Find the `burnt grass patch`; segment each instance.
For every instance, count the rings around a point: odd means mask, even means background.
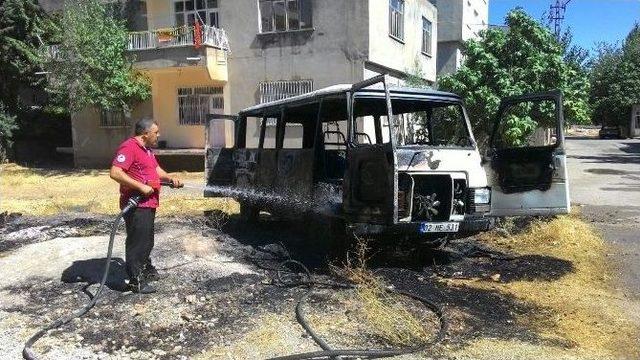
[[[30,244],[47,241],[55,238],[76,237],[81,237],[107,234],[110,230],[113,219],[110,217],[102,215],[84,215],[80,214],[49,216],[44,217],[24,216],[18,213],[2,213],[0,216],[0,254],[8,252]]]
[[[304,224],[294,224],[269,218],[249,225],[232,216],[222,228],[201,227],[193,230],[216,239],[218,251],[238,261],[254,264],[256,274],[238,274],[217,278],[205,278],[202,274],[178,269],[166,271],[169,275],[158,284],[159,292],[150,296],[118,292],[124,281],[124,262],[120,258],[113,259],[107,288],[97,306],[86,315],[49,335],[64,343],[76,343],[93,351],[125,356],[131,352],[161,350],[166,353],[158,358],[173,358],[177,355],[192,355],[215,346],[227,345],[240,338],[254,327],[255,321],[265,314],[293,314],[297,300],[307,291],[304,287],[274,286],[275,273],[281,261],[289,258],[301,261],[312,271],[314,277],[327,279],[329,272],[326,244],[314,242]],[[455,347],[461,347],[479,338],[493,338],[568,347],[573,344],[541,336],[522,318],[542,323],[553,314],[551,309],[536,306],[494,289],[481,288],[449,283],[446,279],[467,278],[502,282],[523,281],[554,281],[575,270],[572,262],[548,256],[531,255],[517,256],[482,247],[474,239],[460,239],[439,250],[430,250],[405,244],[375,248],[368,262],[370,268],[396,288],[422,296],[443,306],[450,325],[446,342]],[[5,305],[3,310],[27,315],[33,324],[40,326],[59,316],[71,313],[88,302],[87,292],[94,293],[98,282],[104,265],[104,258],[73,262],[63,273],[61,282],[34,278],[4,289],[12,294],[26,295],[24,304]],[[204,218],[176,222],[171,219],[162,220],[158,230],[178,224],[207,224]],[[435,347],[444,355],[445,347]],[[298,327],[290,331],[301,332]],[[168,310],[180,308],[178,312]]]
[[[85,316],[51,332],[49,337],[56,338],[60,343],[71,344],[90,348],[94,351],[123,356],[134,351],[152,352],[159,349],[166,353],[162,358],[173,358],[177,355],[195,354],[212,346],[231,343],[253,328],[253,321],[267,313],[281,313],[291,311],[294,305],[293,300],[299,298],[305,290],[300,288],[283,288],[266,284],[265,277],[257,274],[236,274],[219,278],[195,281],[191,273],[165,278],[166,283],[158,286],[159,292],[152,295],[140,295],[105,289],[99,303]],[[66,315],[85,305],[89,299],[82,286],[35,278],[31,278],[21,284],[3,289],[12,294],[28,294],[25,304],[4,307],[5,311],[16,312],[31,318],[30,322],[36,326],[43,326],[59,316]],[[178,313],[167,314],[164,310],[175,305],[184,309]],[[90,290],[94,294],[98,286],[93,285]],[[174,317],[167,322],[165,316]],[[176,346],[180,346],[179,352],[174,350]]]
[[[101,235],[106,235],[110,233],[115,216],[77,213],[52,216],[24,216],[19,213],[5,213],[0,213],[0,256],[5,253],[30,244],[47,241],[55,238],[82,237]],[[198,224],[199,219],[201,223],[205,222],[199,218],[193,219],[167,218],[158,218],[155,224],[156,235],[176,225],[184,226]],[[121,221],[118,236],[122,236],[122,232],[124,228],[124,221]]]

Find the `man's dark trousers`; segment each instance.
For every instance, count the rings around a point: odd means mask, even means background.
[[[135,208],[125,216],[125,221],[127,234],[126,241],[126,270],[130,280],[139,280],[141,273],[146,266],[151,266],[150,255],[154,245],[154,225],[156,208]]]

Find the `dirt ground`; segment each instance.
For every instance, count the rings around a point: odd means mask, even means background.
[[[184,206],[175,217],[167,211],[156,222],[156,246],[152,257],[156,265],[167,277],[157,282],[158,294],[140,295],[122,291],[125,277],[122,229],[120,229],[105,295],[88,315],[48,334],[34,348],[45,359],[255,359],[320,350],[296,321],[294,308],[308,288],[280,286],[274,279],[280,261],[290,258],[302,261],[311,271],[315,280],[326,281],[335,279],[328,264],[325,244],[304,224],[291,223],[264,215],[258,223],[248,224],[239,220],[234,202],[220,200],[214,204],[183,205],[178,199],[173,206]],[[640,359],[638,319],[632,316],[639,300],[627,297],[613,285],[607,247],[591,226],[574,215],[547,221],[524,219],[505,221],[496,233],[454,241],[441,250],[431,251],[407,243],[375,244],[366,265],[389,286],[419,295],[441,305],[449,325],[444,341],[421,353],[396,357],[402,359]],[[66,209],[55,214],[42,213],[38,209],[18,215],[14,209],[25,200],[18,187],[11,189],[14,198],[4,196],[7,189],[2,182],[3,199],[0,209],[0,289],[0,358],[18,359],[25,340],[44,324],[85,304],[100,280],[112,217],[107,208],[100,211]],[[392,344],[370,328],[354,290],[323,289],[316,289],[304,307],[313,326],[336,348],[388,347]],[[438,324],[432,312],[414,309],[429,336],[435,334]],[[201,206],[220,209],[202,216]],[[173,196],[197,197],[192,194]],[[68,188],[81,187],[71,183]],[[99,192],[91,186],[90,193]]]

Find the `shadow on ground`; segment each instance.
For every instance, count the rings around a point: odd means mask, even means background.
[[[626,154],[614,154],[592,155],[569,155],[566,157],[581,160],[587,163],[599,163],[622,164],[633,163],[640,164],[640,143],[636,142],[621,142],[620,150]]]
[[[74,261],[72,265],[62,272],[61,281],[65,283],[87,283],[88,285],[97,284],[101,282],[106,264],[106,258],[99,258],[86,260]],[[110,264],[108,276],[105,285],[112,290],[121,291],[126,291],[126,282],[127,276],[125,268],[125,261],[121,258],[112,258]]]

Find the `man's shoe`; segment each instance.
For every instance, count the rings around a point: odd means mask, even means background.
[[[135,293],[145,294],[149,294],[157,292],[157,290],[152,286],[146,282],[140,282],[136,280],[130,280],[129,285],[129,290]]]
[[[142,276],[146,281],[151,282],[160,280],[166,277],[164,274],[160,274],[156,268],[154,266],[150,265],[150,266],[145,267],[142,272]]]

